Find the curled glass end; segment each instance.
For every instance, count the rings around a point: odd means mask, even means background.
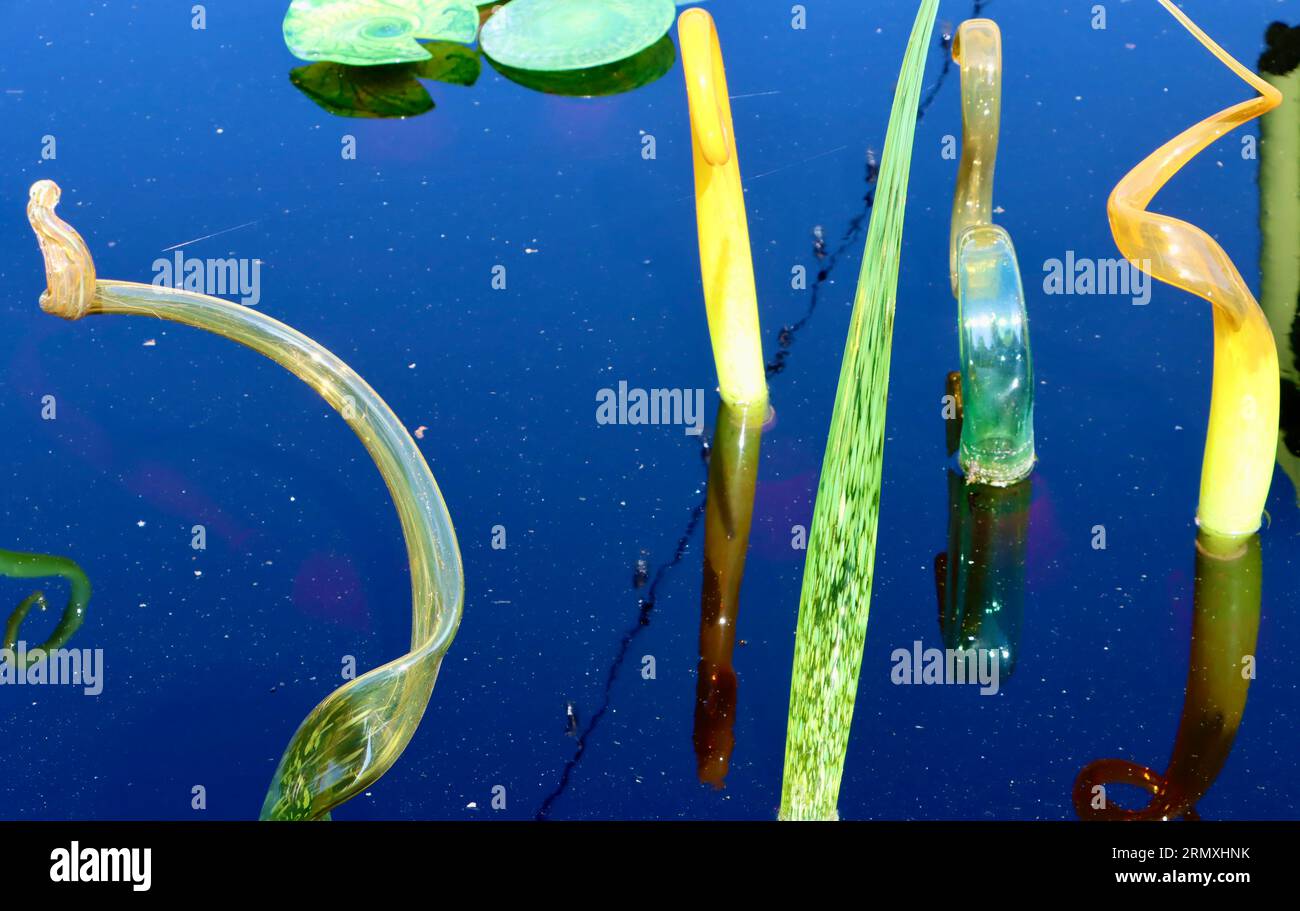
[[[1027,318],[1021,279],[1013,244],[1007,232],[996,225],[974,225],[963,231],[957,243],[960,353],[964,410],[959,459],[968,483],[1008,486],[1030,475],[1035,459],[1033,424],[1033,382]]]

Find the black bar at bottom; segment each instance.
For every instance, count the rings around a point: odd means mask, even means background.
[[[1297,881],[1290,846],[1300,830],[1300,823],[1105,824],[1093,823],[844,822],[836,823],[450,823],[428,822],[281,824],[258,823],[0,822],[0,870],[7,899],[33,894],[157,894],[175,897],[339,898],[415,891],[435,903],[465,892],[490,896],[513,887],[568,903],[577,894],[600,902],[592,887],[604,880],[612,885],[606,901],[678,888],[678,895],[702,897],[714,882],[723,901],[734,887],[797,889],[811,905],[829,901],[840,889],[863,897],[888,892],[1040,897],[1103,890],[1152,897],[1181,895],[1196,890],[1227,897],[1254,886],[1286,887]]]

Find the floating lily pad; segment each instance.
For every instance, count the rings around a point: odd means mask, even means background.
[[[435,104],[419,80],[428,79],[465,86],[474,85],[482,67],[475,52],[461,45],[444,42],[434,42],[424,46],[431,58],[418,63],[365,67],[355,67],[329,62],[322,62],[294,69],[289,73],[292,84],[323,108],[334,115],[364,118],[387,118],[416,116],[433,109]]]
[[[675,0],[513,0],[493,15],[482,28],[480,38],[481,49],[493,61],[512,69],[551,72],[588,69],[624,60],[650,47],[669,31],[675,16]]]
[[[508,79],[533,90],[555,95],[589,97],[614,95],[633,90],[657,80],[671,69],[676,59],[676,47],[670,36],[666,35],[645,50],[629,58],[601,66],[579,70],[544,72],[512,68],[488,59],[493,67]]]
[[[440,39],[464,43],[474,42],[480,18],[476,7],[470,0],[293,0],[283,22],[284,40],[290,51],[300,59],[328,61],[360,66],[382,65],[426,60],[429,55],[416,39]]]

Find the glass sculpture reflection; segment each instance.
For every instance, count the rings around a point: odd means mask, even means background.
[[[667,34],[649,47],[629,57],[610,63],[588,68],[556,71],[541,71],[510,67],[484,55],[492,67],[504,77],[529,89],[547,94],[575,97],[596,97],[614,95],[631,91],[658,80],[671,69],[677,58],[676,46]]]
[[[482,69],[478,56],[471,48],[445,42],[432,42],[424,46],[430,57],[420,62],[382,66],[358,67],[329,62],[322,62],[294,69],[289,73],[292,84],[329,113],[341,116],[364,118],[386,118],[415,116],[434,109],[435,103],[419,80],[424,79],[462,86],[474,86]]]
[[[736,408],[723,403],[719,406],[710,457],[705,516],[704,564],[699,641],[699,661],[693,737],[699,779],[720,789],[724,785],[734,744],[733,732],[738,684],[732,661],[739,611],[739,599],[751,529],[762,430],[761,419],[750,410]]]
[[[1073,804],[1080,818],[1115,820],[1167,820],[1177,818],[1198,819],[1196,805],[1207,793],[1227,761],[1244,712],[1248,688],[1253,677],[1261,603],[1262,569],[1259,537],[1224,538],[1201,531],[1196,540],[1194,606],[1191,647],[1183,710],[1168,766],[1163,774],[1128,759],[1104,759],[1091,762],[1077,775],[1073,790]],[[1152,795],[1147,806],[1136,809],[1121,806],[1108,789],[1115,784],[1137,786]]]
[[[1261,76],[1282,94],[1282,103],[1260,119],[1259,182],[1261,227],[1260,304],[1268,320],[1277,347],[1280,378],[1280,426],[1276,460],[1290,478],[1300,507],[1300,313],[1297,308],[1300,303],[1300,26],[1288,27],[1281,22],[1271,24],[1265,36],[1267,49],[1259,60]]]
[[[945,649],[976,650],[996,656],[999,679],[1009,678],[1016,666],[1025,603],[1025,567],[1032,488],[1032,478],[1007,487],[968,484],[957,472],[948,471],[949,525],[948,549],[935,557],[934,568],[940,627]]]

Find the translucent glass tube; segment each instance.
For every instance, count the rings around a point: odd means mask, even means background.
[[[1025,478],[1032,470],[1035,458],[1033,415],[1033,376],[1026,312],[1019,268],[1010,237],[1001,227],[986,224],[967,227],[958,243],[959,330],[962,383],[963,418],[959,458],[968,483],[1007,486]]]
[[[1224,65],[1261,95],[1210,116],[1179,134],[1142,161],[1116,185],[1107,204],[1112,231],[1119,250],[1134,264],[1157,279],[1207,300],[1213,308],[1214,370],[1197,516],[1199,526],[1219,536],[1247,536],[1258,530],[1272,476],[1277,444],[1280,382],[1277,352],[1267,319],[1228,254],[1207,232],[1186,222],[1146,210],[1158,192],[1190,160],[1233,129],[1277,107],[1282,99],[1280,91],[1239,63],[1169,0],[1158,1]]]
[[[423,716],[443,658],[460,623],[463,599],[463,572],[455,532],[440,491],[417,445],[380,396],[343,361],[303,334],[258,311],[210,296],[139,283],[96,280],[93,262],[81,236],[53,213],[61,192],[54,182],[42,179],[31,187],[28,215],[45,257],[48,290],[40,297],[43,310],[73,321],[89,314],[121,313],[160,318],[203,329],[249,347],[283,366],[320,394],[348,422],[376,463],[393,497],[406,541],[412,580],[412,650],[335,690],[310,713],[293,736],[277,768],[262,810],[263,819],[318,819],[381,777],[400,756]]]
[[[950,267],[953,292],[957,297],[964,418],[962,425],[959,460],[968,483],[1008,487],[1031,474],[1035,460],[1033,415],[1034,393],[1027,310],[1015,250],[1008,232],[991,223],[993,181],[998,145],[1002,72],[1001,37],[997,24],[987,18],[963,21],[954,38],[951,52],[961,71],[963,140],[950,232]]]

